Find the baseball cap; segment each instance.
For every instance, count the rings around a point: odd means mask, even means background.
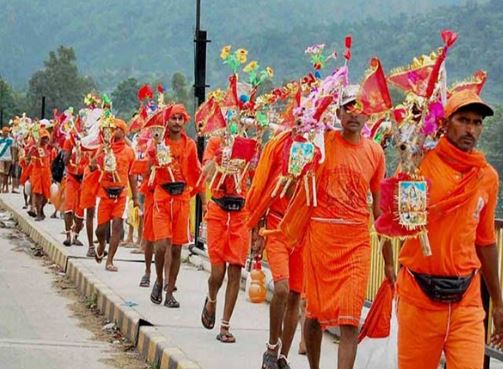
[[[357,95],[361,86],[354,84],[344,87],[342,95],[341,104],[343,106],[349,103],[356,101]]]
[[[482,100],[478,94],[473,91],[469,90],[461,90],[463,91],[456,92],[450,96],[444,109],[446,118],[450,117],[453,114],[460,109],[468,106],[472,106],[476,109],[485,117],[494,115],[493,109],[486,103]]]

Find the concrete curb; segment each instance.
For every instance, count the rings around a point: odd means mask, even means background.
[[[98,309],[107,319],[115,324],[124,336],[134,343],[138,351],[146,361],[155,365],[161,369],[202,369],[197,363],[188,358],[186,354],[169,338],[163,335],[132,307],[127,306],[126,302],[103,283],[84,264],[81,260],[71,258],[64,246],[60,245],[58,241],[41,229],[36,227],[37,223],[26,218],[15,209],[0,198],[0,208],[10,212],[18,224],[18,228],[30,237],[34,242],[42,247],[46,255],[63,270],[68,277],[74,284],[79,292],[88,299],[95,300]]]

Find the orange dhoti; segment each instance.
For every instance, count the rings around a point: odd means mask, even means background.
[[[293,248],[289,247],[284,237],[280,232],[267,236],[266,245],[267,259],[272,275],[274,282],[288,279],[290,291],[301,293],[303,286],[303,259],[302,255],[303,251],[302,247]],[[267,229],[277,229],[279,225],[281,218],[270,212],[267,217]]]
[[[112,199],[104,197],[99,198],[98,207],[97,220],[97,224],[100,225],[108,222],[114,219],[124,219],[125,215],[127,196],[123,195],[116,199]]]
[[[345,325],[359,326],[361,313],[363,306],[369,277],[370,259],[370,253],[369,234],[367,226],[340,224],[332,224],[312,220],[307,231],[304,253],[305,292],[307,304],[306,309],[306,317],[317,319],[322,327]]]
[[[143,213],[143,227],[142,238],[147,242],[155,242],[154,222],[153,218],[154,212],[154,194],[150,192],[145,194],[144,206]]]
[[[29,180],[31,173],[32,169],[32,165],[30,164],[26,164],[25,161],[21,161],[23,162],[20,162],[21,171],[21,175],[19,181],[20,184],[23,185]]]
[[[50,187],[52,183],[51,172],[50,167],[33,167],[31,171],[30,177],[30,181],[32,186],[32,193],[40,195],[47,199],[50,197]]]
[[[250,232],[246,224],[247,214],[246,210],[236,211],[225,211],[218,206],[215,202],[210,201],[207,206],[207,213],[205,218],[207,226],[207,235],[208,253],[211,264],[216,265],[227,263],[233,265],[244,266],[250,247]]]
[[[170,239],[172,244],[180,246],[189,243],[191,237],[189,227],[190,207],[189,200],[183,195],[178,197],[174,196],[162,201],[155,201],[153,208],[153,220],[155,241]]]
[[[73,175],[69,173],[66,178],[65,187],[65,203],[64,208],[65,213],[73,213],[75,217],[82,218],[84,217],[84,209],[80,206],[81,188],[82,183]]]
[[[96,207],[98,188],[99,190],[99,183],[100,171],[96,170],[92,172],[86,168],[84,173],[84,177],[82,183],[80,195],[80,207],[83,209],[87,209]]]
[[[398,338],[398,360],[400,369],[437,369],[443,351],[445,355],[448,369],[483,369],[485,345],[484,321],[485,313],[482,306],[480,296],[480,273],[476,274],[462,301],[458,303],[445,304],[430,301],[426,295],[422,292],[412,276],[403,267],[398,276],[398,286],[413,292],[410,298],[400,297],[397,316],[399,325]]]

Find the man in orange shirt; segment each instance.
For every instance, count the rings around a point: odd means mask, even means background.
[[[80,148],[76,137],[72,135],[72,137],[66,139],[63,145],[64,158],[66,165],[66,172],[64,216],[65,225],[66,239],[63,243],[66,246],[76,245],[83,246],[82,242],[77,238],[83,226],[84,210],[81,206],[80,196],[85,167],[88,165],[88,160]]]
[[[136,180],[134,176],[129,174],[132,165],[135,159],[135,155],[130,146],[126,144],[125,139],[128,129],[126,123],[122,120],[114,118],[114,122],[115,128],[111,147],[116,163],[116,174],[118,178],[114,178],[114,174],[106,171],[104,166],[106,153],[102,152],[99,154],[97,159],[92,159],[91,164],[91,170],[97,170],[99,165],[102,175],[102,179],[99,186],[98,193],[99,198],[97,219],[98,225],[96,232],[99,243],[98,249],[96,251],[96,260],[99,264],[104,256],[107,228],[112,220],[112,226],[106,265],[106,270],[115,272],[119,269],[113,264],[113,259],[118,247],[123,226],[123,220],[126,206],[128,181],[131,188],[134,205],[138,207],[137,198]]]
[[[237,188],[236,179],[228,175],[222,182],[221,178],[222,174],[218,173],[214,179],[210,189],[212,196],[206,207],[207,241],[211,270],[208,282],[208,294],[204,304],[201,319],[203,326],[207,329],[213,329],[215,322],[217,295],[227,272],[227,284],[223,315],[217,340],[226,343],[235,343],[235,338],[229,331],[230,327],[229,323],[236,303],[240,285],[241,270],[245,263],[250,246],[250,232],[246,224],[248,212],[244,206],[246,194],[246,186],[248,179],[248,173],[244,173],[240,184],[241,190]],[[217,165],[221,165],[224,151],[229,148],[224,148],[224,139],[220,137],[212,137],[208,142],[203,158],[204,173],[208,174],[214,171]]]
[[[322,329],[331,326],[340,326],[341,338],[338,351],[338,369],[352,369],[356,356],[358,329],[369,276],[370,260],[370,246],[368,193],[372,194],[374,216],[378,215],[380,184],[384,176],[385,164],[383,149],[376,143],[363,137],[361,133],[368,116],[355,112],[354,107],[358,86],[352,85],[345,88],[342,98],[342,106],[338,113],[343,131],[330,131],[325,134],[325,158],[316,171],[317,193],[318,203],[316,207],[306,207],[305,191],[298,191],[290,204],[280,227],[290,244],[304,244],[304,285],[306,300],[305,338],[308,358],[311,369],[319,369]]]
[[[151,302],[158,304],[162,303],[162,294],[163,286],[166,293],[165,306],[169,308],[178,308],[180,305],[173,294],[181,262],[181,247],[190,241],[189,223],[190,199],[194,192],[201,170],[195,142],[184,133],[184,125],[191,119],[182,104],[176,104],[170,107],[166,108],[163,121],[167,121],[167,129],[164,140],[165,147],[169,148],[171,163],[164,165],[159,161],[159,151],[161,147],[157,145],[150,153],[151,162],[154,166],[155,174],[155,183],[152,224],[154,224],[156,280],[151,295]],[[150,225],[145,225],[148,235]]]
[[[51,167],[51,162],[53,158],[53,151],[49,144],[50,136],[49,132],[45,129],[41,128],[39,132],[39,145],[32,145],[29,155],[32,165],[32,169],[30,174],[30,178],[36,213],[35,221],[41,221],[45,219],[43,209],[50,196],[50,187],[52,182]]]
[[[265,243],[265,248],[267,252],[267,259],[274,281],[274,292],[270,307],[269,338],[266,351],[263,356],[262,369],[288,368],[287,358],[296,329],[299,316],[299,304],[303,281],[302,247],[293,248],[288,245],[282,234],[278,233],[268,236]],[[288,193],[285,197],[280,196],[281,188],[275,195],[274,191],[278,182],[281,178],[288,156],[295,135],[295,131],[288,131],[273,138],[266,144],[259,160],[251,186],[246,199],[246,206],[249,210],[250,214],[247,224],[249,228],[253,229],[253,248],[255,253],[261,254],[264,247],[264,241],[258,232],[261,227],[273,230],[277,228],[287,208],[290,196],[295,191],[296,183],[291,183]]]
[[[445,135],[440,140],[436,148],[426,154],[420,166],[421,175],[429,181],[428,234],[432,255],[424,257],[418,239],[407,240],[402,247],[399,258],[402,268],[398,276],[397,289],[400,298],[398,306],[398,357],[400,369],[438,369],[441,353],[445,353],[448,368],[482,369],[485,349],[484,312],[481,297],[480,279],[483,275],[492,300],[494,325],[493,341],[498,342],[503,338],[503,303],[499,284],[495,229],[495,213],[498,189],[498,175],[485,159],[484,155],[475,149],[483,128],[484,117],[494,115],[492,110],[474,91],[455,92],[449,99],[445,108]],[[384,254],[387,265],[392,265],[392,255],[389,247]],[[394,276],[387,267],[387,277],[393,280]]]

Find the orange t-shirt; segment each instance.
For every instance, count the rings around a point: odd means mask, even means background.
[[[178,141],[171,140],[169,137],[165,137],[165,143],[170,149],[170,153],[172,158],[172,162],[169,166],[174,178],[174,182],[184,182],[186,185],[184,192],[181,196],[188,200],[192,191],[196,185],[201,173],[201,166],[197,156],[197,149],[194,140],[184,134],[181,137]],[[155,197],[156,201],[164,201],[173,197],[159,185],[167,183],[173,182],[168,169],[164,167],[156,168],[155,185]],[[155,146],[148,151],[148,156],[151,163],[156,163],[157,160],[155,156]]]
[[[323,165],[323,170],[317,178],[317,190],[318,206],[313,210],[312,217],[336,219],[342,223],[351,224],[358,224],[367,226],[369,221],[369,211],[368,198],[369,192],[378,192],[385,173],[385,160],[382,148],[373,141],[362,137],[358,144],[349,143],[342,137],[340,132],[328,132],[325,138],[325,161]]]
[[[54,150],[50,146],[46,145],[37,146],[33,145],[30,149],[29,154],[30,152],[31,160],[34,169],[39,169],[44,168],[50,170],[52,161],[55,157]]]
[[[418,239],[407,240],[402,247],[399,258],[400,263],[405,267],[415,272],[432,275],[443,276],[466,276],[479,269],[481,265],[476,252],[476,246],[480,247],[493,245],[496,241],[495,226],[495,211],[497,202],[498,186],[498,176],[494,168],[488,164],[480,169],[477,185],[475,191],[465,204],[456,208],[447,215],[428,222],[427,229],[432,255],[426,258],[423,254]],[[429,195],[429,203],[434,204],[448,196],[463,178],[464,174],[454,169],[439,157],[435,148],[425,156],[420,168],[421,174],[430,182]],[[434,303],[422,292],[412,276],[406,272],[402,272],[399,277],[398,291],[401,297],[410,301],[416,305],[428,308],[446,305]],[[473,283],[460,304],[480,305],[480,287],[477,283]]]
[[[230,176],[227,176],[219,188],[217,186],[221,178],[221,174],[217,174],[212,186],[211,191],[212,197],[219,198],[223,196],[229,196],[246,197],[248,180],[249,176],[249,170],[243,177],[241,184],[241,192],[237,191],[234,179]],[[214,160],[219,166],[221,162],[222,154],[223,138],[219,137],[211,137],[208,141],[203,157],[203,165],[210,160]],[[211,178],[206,179],[211,181]]]
[[[108,198],[108,195],[104,189],[108,187],[124,187],[121,196],[126,196],[130,170],[135,158],[134,150],[123,141],[119,142],[114,142],[112,145],[112,150],[116,158],[117,166],[117,173],[119,178],[119,182],[114,182],[113,179],[112,174],[104,172],[103,177],[100,184],[100,188],[98,192],[98,197]],[[98,158],[99,165],[103,168],[104,158],[105,154],[103,152]]]

